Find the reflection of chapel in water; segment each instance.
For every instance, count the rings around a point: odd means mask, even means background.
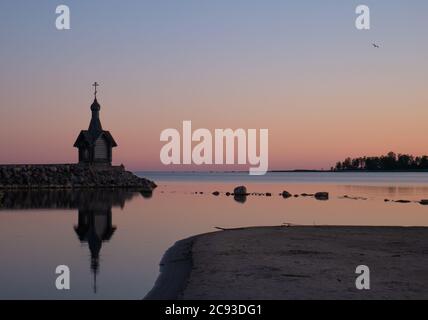
[[[109,241],[116,229],[116,227],[112,225],[112,207],[107,203],[98,203],[94,205],[94,203],[89,203],[91,205],[79,207],[78,214],[78,225],[74,227],[74,229],[80,241],[88,244],[90,252],[91,270],[94,277],[94,292],[95,294],[97,289],[96,284],[96,277],[99,271],[100,261],[100,253],[103,241]]]
[[[96,279],[97,275],[100,271],[100,258],[102,246],[104,242],[111,240],[113,235],[117,228],[112,224],[112,208],[117,207],[124,208],[127,201],[140,196],[147,198],[151,198],[151,193],[148,194],[138,190],[122,189],[80,189],[76,190],[70,189],[34,190],[9,191],[4,192],[0,209],[13,209],[17,210],[34,209],[78,209],[78,216],[77,225],[74,226],[74,230],[81,242],[88,244],[90,256],[90,268],[93,274],[94,280],[94,290],[96,293]]]

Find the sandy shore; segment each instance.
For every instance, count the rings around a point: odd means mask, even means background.
[[[372,227],[261,227],[221,231],[201,235],[177,242],[165,255],[161,265],[161,274],[155,286],[146,298],[153,299],[397,299],[428,299],[428,228]],[[355,281],[358,276],[355,272],[357,265],[367,265],[370,269],[371,290],[356,290]]]

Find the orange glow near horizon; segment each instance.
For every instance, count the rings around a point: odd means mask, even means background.
[[[275,105],[257,110],[257,101],[247,109],[249,115],[251,109],[256,111],[254,117],[242,117],[234,112],[226,119],[222,119],[217,112],[209,107],[203,113],[195,110],[192,122],[192,129],[207,128],[213,131],[217,128],[269,129],[269,169],[326,169],[348,156],[381,155],[390,151],[420,155],[428,153],[425,137],[428,133],[425,123],[428,113],[423,109],[424,101],[412,109],[417,111],[410,114],[399,110],[399,102],[390,102],[388,112],[383,108],[374,111],[367,117],[370,107],[361,107],[358,101],[348,104],[348,108],[357,112],[340,113],[340,106],[332,105],[328,107],[322,106],[318,99],[319,110],[282,109]],[[89,101],[85,106],[74,107],[74,111],[66,108],[38,114],[19,114],[15,117],[8,115],[8,121],[2,124],[0,131],[0,146],[3,151],[0,157],[0,163],[65,163],[77,161],[77,149],[72,147],[80,129],[87,129],[90,118]],[[163,166],[159,159],[159,152],[164,143],[159,141],[160,132],[167,128],[175,128],[181,132],[182,121],[191,118],[187,116],[165,112],[165,116],[158,110],[149,115],[145,111],[141,114],[136,110],[128,111],[113,107],[101,99],[101,118],[104,129],[110,130],[120,146],[114,149],[113,158],[116,164],[122,163],[132,170],[220,170],[245,169],[247,166]],[[278,110],[275,115],[262,113],[263,109]],[[68,119],[60,124],[57,119]],[[7,123],[15,123],[12,128]],[[230,110],[227,105],[224,110]]]

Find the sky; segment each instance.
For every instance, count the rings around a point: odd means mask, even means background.
[[[326,169],[348,156],[378,155],[393,151],[399,153],[428,154],[428,89],[428,43],[426,39],[428,4],[426,0],[378,0],[374,1],[312,0],[287,1],[283,0],[201,0],[45,1],[1,0],[0,8],[0,163],[67,163],[77,161],[77,150],[72,147],[79,131],[88,127],[93,93],[92,82],[97,81],[101,84],[98,95],[103,127],[112,133],[119,146],[114,149],[113,161],[134,170],[197,170],[195,166],[168,167],[161,163],[159,156],[163,143],[159,139],[161,131],[168,128],[181,129],[183,120],[191,120],[193,128],[269,129],[269,169]],[[62,3],[68,5],[71,12],[71,30],[58,31],[55,27],[55,8]],[[368,5],[371,11],[371,30],[362,31],[355,28],[355,8],[360,4]],[[380,49],[372,48],[372,41],[381,45]],[[217,166],[208,169],[225,170]]]

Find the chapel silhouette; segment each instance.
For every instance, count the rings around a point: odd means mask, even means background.
[[[88,130],[82,130],[78,136],[74,144],[74,147],[78,148],[78,158],[79,164],[92,165],[111,165],[112,161],[112,148],[117,147],[117,144],[109,131],[103,130],[99,116],[100,106],[97,100],[97,86],[100,86],[96,81],[93,85],[95,89],[94,96],[94,100],[90,108],[92,113],[92,117],[89,126]]]

